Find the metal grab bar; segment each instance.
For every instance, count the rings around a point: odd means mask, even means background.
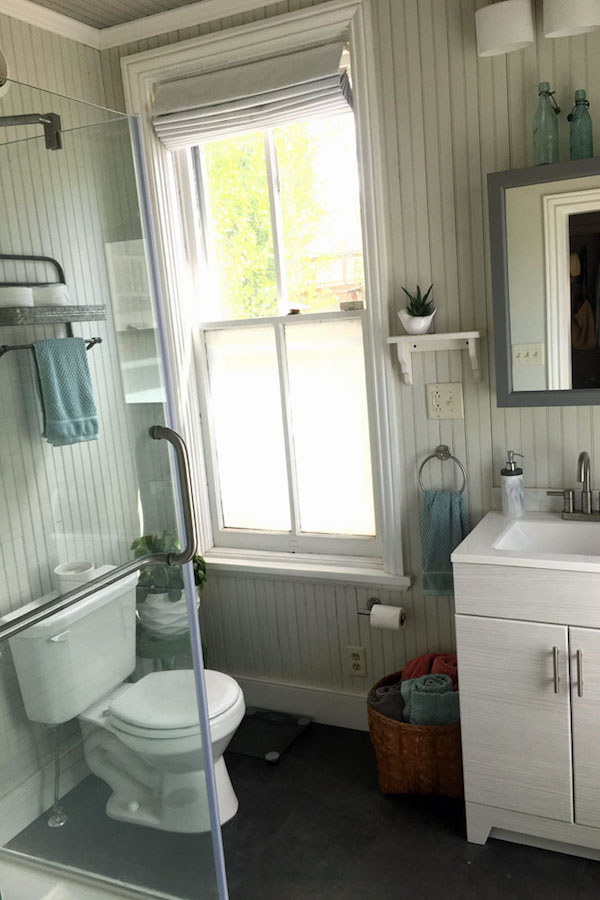
[[[149,430],[150,436],[156,440],[166,439],[171,445],[175,452],[177,463],[184,528],[186,543],[183,549],[177,553],[168,554],[168,565],[182,565],[192,561],[197,552],[197,540],[195,522],[194,502],[191,488],[189,456],[186,444],[181,436],[171,428],[159,425],[154,425]]]
[[[149,565],[182,565],[191,562],[197,551],[197,541],[195,529],[194,507],[189,474],[189,459],[186,444],[178,433],[167,427],[158,425],[150,427],[150,436],[155,440],[163,439],[168,441],[174,449],[176,455],[186,542],[183,550],[177,553],[148,554],[130,561],[85,584],[65,594],[47,601],[29,612],[0,619],[0,642],[8,639],[36,624],[92,595],[101,589],[107,587]]]

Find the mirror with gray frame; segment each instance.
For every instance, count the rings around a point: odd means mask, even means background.
[[[498,406],[534,406],[600,404],[600,158],[489,174],[488,184],[497,389]]]

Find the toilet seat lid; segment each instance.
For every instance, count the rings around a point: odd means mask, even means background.
[[[110,712],[113,717],[125,723],[153,730],[191,728],[198,727],[199,719],[193,670],[175,670],[150,673],[121,694],[110,704]],[[229,675],[211,670],[205,670],[205,679],[207,694],[209,718],[213,719],[225,712],[233,706],[240,693],[239,685]]]

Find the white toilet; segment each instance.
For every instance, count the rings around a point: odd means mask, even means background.
[[[137,579],[135,574],[36,624],[9,640],[27,715],[33,721],[55,726],[78,716],[82,728],[85,756],[90,770],[105,781],[113,791],[105,809],[109,817],[173,832],[198,832],[210,830],[210,826],[194,675],[193,670],[156,671],[131,684],[123,682],[135,669],[135,591]],[[243,692],[233,677],[207,669],[205,674],[211,735],[221,824],[233,818],[239,806],[222,755],[245,714]],[[51,598],[50,594],[27,606],[31,609]],[[98,575],[112,567],[97,569]]]

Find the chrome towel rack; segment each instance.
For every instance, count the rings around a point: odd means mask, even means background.
[[[466,486],[466,471],[464,466],[460,460],[451,453],[450,448],[446,445],[439,445],[434,452],[425,458],[420,465],[418,472],[418,479],[419,485],[422,490],[426,490],[422,480],[422,473],[425,466],[430,460],[437,459],[441,461],[452,460],[458,467],[462,474],[463,482],[460,491],[461,495],[464,491]]]
[[[57,306],[18,307],[0,307],[0,326],[34,325],[39,324],[65,324],[67,337],[74,337],[72,321],[106,320],[106,308],[101,306],[91,306],[55,305]],[[0,287],[47,287],[58,284],[66,285],[65,273],[61,264],[53,257],[42,255],[0,253],[0,268],[6,262],[19,264],[30,263],[41,263],[51,266],[56,270],[57,281],[38,280],[10,281],[0,280]],[[11,350],[33,349],[33,344],[22,344],[18,345],[0,345],[0,356]],[[87,350],[102,342],[102,337],[85,338]]]
[[[34,350],[34,344],[22,344],[20,345],[0,345],[0,357],[4,355],[5,353],[16,350]],[[88,339],[84,339],[86,344],[86,350],[89,350],[97,344],[102,343],[102,337],[93,337]]]

